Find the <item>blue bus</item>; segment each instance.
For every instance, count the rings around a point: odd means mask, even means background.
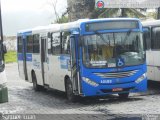
[[[37,27],[32,29],[20,31],[18,33],[18,58],[19,72],[21,77],[27,81],[33,83],[34,90],[40,90],[44,88],[50,88],[66,92],[68,100],[73,101],[77,100],[77,96],[83,96],[81,97],[92,96],[102,96],[110,94],[118,94],[120,98],[127,98],[130,92],[142,92],[146,91],[147,87],[146,66],[146,57],[144,49],[143,40],[143,32],[142,25],[139,19],[133,18],[110,18],[108,19],[89,19],[79,20],[74,22],[62,24],[54,24],[46,26]]]

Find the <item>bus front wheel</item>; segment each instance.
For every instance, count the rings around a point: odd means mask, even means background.
[[[73,92],[73,88],[72,84],[70,80],[67,80],[66,83],[66,91],[67,99],[71,102],[76,102],[76,100],[77,102],[76,97]]]
[[[120,99],[124,99],[128,98],[129,94],[130,93],[120,93],[118,94]]]

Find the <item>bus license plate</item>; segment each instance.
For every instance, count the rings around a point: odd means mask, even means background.
[[[112,91],[115,92],[123,91],[123,88],[113,88]]]

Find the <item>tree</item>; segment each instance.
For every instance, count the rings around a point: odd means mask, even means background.
[[[59,20],[59,16],[57,12],[57,0],[51,0],[47,1],[50,2],[48,3],[52,5],[54,14],[56,18],[56,22],[57,21]]]
[[[58,14],[57,9],[57,4],[58,0],[48,0],[48,4],[52,6],[53,8],[53,13],[56,19],[50,24],[57,23],[67,23],[68,22],[68,18],[67,11],[65,12],[61,15]]]
[[[68,16],[64,16],[62,15],[59,19],[54,22],[57,23],[67,23],[68,21]]]
[[[146,14],[147,18],[152,19],[157,19],[157,12],[156,12],[152,11],[154,12],[149,12]]]
[[[92,17],[93,15],[95,10],[94,9],[95,4],[95,0],[67,0],[68,7],[69,19],[71,21],[73,21],[84,18],[94,18]]]

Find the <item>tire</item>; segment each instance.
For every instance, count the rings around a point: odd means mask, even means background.
[[[72,84],[70,80],[68,78],[65,85],[67,86],[65,86],[66,88],[66,93],[68,101],[72,102],[76,102],[77,101],[77,97],[74,95],[73,90]]]
[[[35,73],[33,73],[32,76],[33,88],[35,91],[39,91],[42,90],[42,86],[38,85],[37,83],[37,79]]]
[[[120,99],[127,99],[129,97],[129,93],[120,93],[118,94]]]

